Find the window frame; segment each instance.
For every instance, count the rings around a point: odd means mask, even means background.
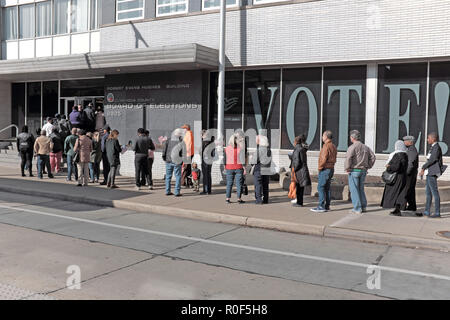
[[[254,6],[259,5],[267,4],[271,3],[275,3],[288,1],[290,0],[253,0],[253,4]]]
[[[121,3],[131,2],[132,1],[137,1],[135,0],[115,0],[116,12],[116,22],[132,21],[136,20],[140,20],[145,18],[145,0],[143,0],[143,3],[142,8],[136,8],[132,9],[122,10],[119,11],[119,1],[123,1]],[[136,11],[139,11],[142,10],[142,16],[133,18],[119,19],[119,13],[124,13]]]
[[[53,31],[53,23],[54,19],[53,14],[54,10],[53,9],[53,0],[48,0],[50,1],[45,1],[35,2],[35,11],[34,9],[35,15],[35,39],[39,39],[51,37],[55,35]],[[50,3],[50,33],[49,35],[39,36],[37,35],[38,27],[38,20],[37,9],[39,4],[45,3],[48,2]]]
[[[209,7],[210,8],[205,8],[205,0],[202,0],[202,11],[207,11],[216,10],[220,9],[220,3],[219,6]],[[226,8],[236,8],[240,6],[240,0],[234,0],[237,2],[234,4],[230,5],[226,5]],[[282,0],[278,0],[280,1]]]
[[[155,1],[156,9],[156,17],[160,17],[171,16],[176,15],[185,14],[189,12],[189,0],[178,0],[178,2],[176,3],[166,4],[160,5],[158,4],[158,0]],[[182,4],[185,3],[186,5],[186,7],[184,11],[182,12],[173,12],[160,14],[158,13],[158,9],[162,7],[168,7],[176,5]]]

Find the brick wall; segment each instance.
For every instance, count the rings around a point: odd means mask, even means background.
[[[231,11],[227,13],[227,25],[226,54],[232,66],[290,64],[320,62],[388,59],[399,58],[450,56],[450,36],[449,30],[450,1],[444,0],[423,1],[417,0],[398,0],[394,1],[382,0],[326,0],[301,3],[294,3],[243,10]],[[196,43],[215,48],[219,47],[219,13],[209,13],[143,22],[133,24],[150,47],[188,43]],[[101,28],[101,51],[134,49],[136,45],[134,28],[128,24]],[[145,42],[139,41],[138,46],[143,47]]]

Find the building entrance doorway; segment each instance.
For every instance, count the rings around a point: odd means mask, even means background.
[[[68,116],[72,111],[73,106],[77,105],[81,105],[84,107],[88,106],[90,102],[91,103],[93,104],[95,111],[100,106],[103,110],[103,106],[104,98],[102,95],[101,97],[97,96],[94,96],[90,97],[66,97],[60,98],[60,107],[61,113],[66,115],[68,118]]]

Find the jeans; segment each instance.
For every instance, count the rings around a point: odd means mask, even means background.
[[[243,169],[237,169],[235,170],[227,170],[226,173],[227,186],[226,187],[226,198],[229,199],[231,198],[231,194],[233,185],[235,180],[236,185],[237,193],[238,200],[239,199],[241,198],[241,194],[242,188],[241,186],[243,174]]]
[[[261,165],[256,163],[254,171],[254,175],[255,195],[256,203],[262,203],[266,204],[268,203],[269,195],[269,177],[270,176],[261,174]]]
[[[109,175],[110,169],[110,165],[107,156],[106,151],[102,153],[102,160],[103,168],[104,182],[107,182]]]
[[[72,157],[73,159],[73,155],[71,155],[67,154],[67,162],[68,172],[67,179],[71,181],[72,173],[73,172],[75,179],[76,180],[78,180],[78,171],[77,167],[73,162]]]
[[[25,165],[28,170],[30,175],[32,174],[32,163],[33,153],[27,150],[23,151],[20,151],[21,161],[21,173],[24,174],[25,170]]]
[[[211,193],[212,179],[211,177],[212,165],[207,164],[204,160],[202,163],[203,183],[203,192],[207,193]]]
[[[437,177],[433,176],[427,175],[426,180],[426,199],[425,214],[431,214],[430,209],[431,209],[432,199],[434,196],[435,206],[435,215],[440,215],[440,197],[438,189],[437,181]]]
[[[100,176],[100,163],[95,162],[95,163],[90,162],[89,165],[90,180],[93,181],[98,181]]]
[[[367,207],[367,200],[365,195],[364,186],[364,182],[366,177],[367,171],[353,171],[348,174],[349,187],[351,194],[351,198],[353,206],[354,211],[360,212]]]
[[[331,196],[331,180],[333,176],[334,172],[334,169],[324,169],[319,172],[318,179],[318,183],[319,203],[319,207],[323,208],[328,210],[330,208]]]
[[[115,184],[115,180],[117,172],[118,166],[109,166],[109,162],[108,164],[108,169],[107,186],[114,186]]]
[[[176,195],[180,194],[181,186],[181,170],[182,164],[166,163],[166,170],[165,183],[166,189],[165,191],[168,195],[171,191],[171,182],[172,176],[174,173],[176,181],[175,186],[175,195]]]
[[[50,153],[50,158],[51,172],[55,172],[55,168],[57,173],[61,171],[61,167],[62,151],[55,153]]]
[[[49,177],[52,177],[50,165],[50,160],[49,155],[38,155],[37,157],[38,175],[39,178],[42,178],[43,174],[43,171],[44,167],[47,168],[47,172]]]

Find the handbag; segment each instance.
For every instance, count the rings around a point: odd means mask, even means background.
[[[297,183],[295,175],[295,172],[293,168],[292,167],[291,180],[291,184],[290,182],[288,197],[291,199],[296,199],[297,197]]]
[[[383,182],[387,185],[393,185],[396,181],[397,176],[397,172],[391,173],[384,171],[382,174],[382,178]]]

